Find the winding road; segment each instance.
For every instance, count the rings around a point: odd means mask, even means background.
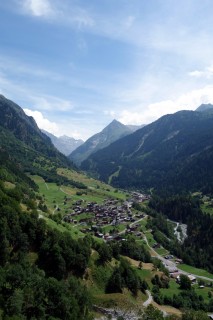
[[[143,306],[146,307],[153,302],[153,298],[150,291],[148,290],[146,290],[146,294],[148,295],[148,299],[143,303]]]

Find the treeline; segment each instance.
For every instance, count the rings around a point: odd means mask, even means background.
[[[162,223],[163,215],[169,219],[181,222],[187,224],[187,237],[181,246],[177,241],[167,241],[165,236],[159,237],[159,232],[157,233],[158,237],[156,237],[161,243],[179,257],[183,259],[185,263],[208,270],[209,272],[213,272],[213,244],[211,240],[213,233],[213,216],[202,212],[199,199],[188,195],[177,195],[169,197],[161,197],[154,195],[153,196],[149,204],[151,211],[150,213],[153,215],[152,224],[155,232],[157,229],[161,231],[165,234],[165,228],[167,223],[164,217],[164,223]]]
[[[4,183],[0,181],[0,308],[2,319],[12,320],[39,319],[86,319],[90,319],[90,312],[91,302],[86,288],[82,286],[79,280],[82,276],[88,264],[90,253],[90,242],[84,239],[77,241],[73,240],[68,233],[61,233],[55,230],[49,229],[43,219],[38,219],[37,213],[31,209],[30,213],[28,212],[23,212],[19,204],[19,196],[14,198],[13,190],[5,188]]]

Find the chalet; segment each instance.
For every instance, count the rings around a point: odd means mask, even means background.
[[[191,284],[195,284],[196,282],[196,277],[192,275],[187,275],[187,276],[191,282]],[[178,276],[177,279],[177,283],[181,282],[180,281],[180,276]]]
[[[183,263],[183,260],[178,258],[176,258],[175,261],[177,264],[182,263]]]
[[[175,273],[170,273],[170,277],[174,279],[177,279],[180,275],[180,273],[178,272],[173,272]]]

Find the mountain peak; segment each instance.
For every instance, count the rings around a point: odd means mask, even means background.
[[[210,103],[206,104],[202,104],[194,111],[201,112],[208,111],[209,110],[213,110],[213,105]]]
[[[110,123],[100,132],[96,134],[91,137],[83,144],[75,150],[73,151],[69,157],[73,161],[78,165],[93,153],[108,146],[108,145],[124,136],[128,135],[132,132],[129,128],[115,119]]]

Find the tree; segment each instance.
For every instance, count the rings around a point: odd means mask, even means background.
[[[111,261],[112,257],[112,250],[109,245],[105,244],[107,243],[101,243],[99,247],[97,251],[98,251],[99,255],[99,261],[104,264],[105,263],[108,261]]]
[[[115,269],[112,275],[109,280],[106,288],[106,292],[109,293],[122,293],[123,283],[121,273],[119,268],[115,268]]]
[[[190,290],[191,288],[191,282],[188,276],[183,274],[181,274],[180,277],[180,289],[185,290]]]
[[[163,313],[160,311],[156,309],[151,305],[149,305],[145,311],[142,318],[140,319],[143,320],[164,320]]]
[[[207,314],[205,312],[201,311],[195,311],[189,310],[191,311],[187,311],[183,314],[182,319],[183,320],[209,320],[209,318]]]
[[[20,289],[15,289],[13,293],[9,298],[6,305],[7,311],[9,315],[21,315],[22,313],[22,308],[24,301],[23,291]]]

